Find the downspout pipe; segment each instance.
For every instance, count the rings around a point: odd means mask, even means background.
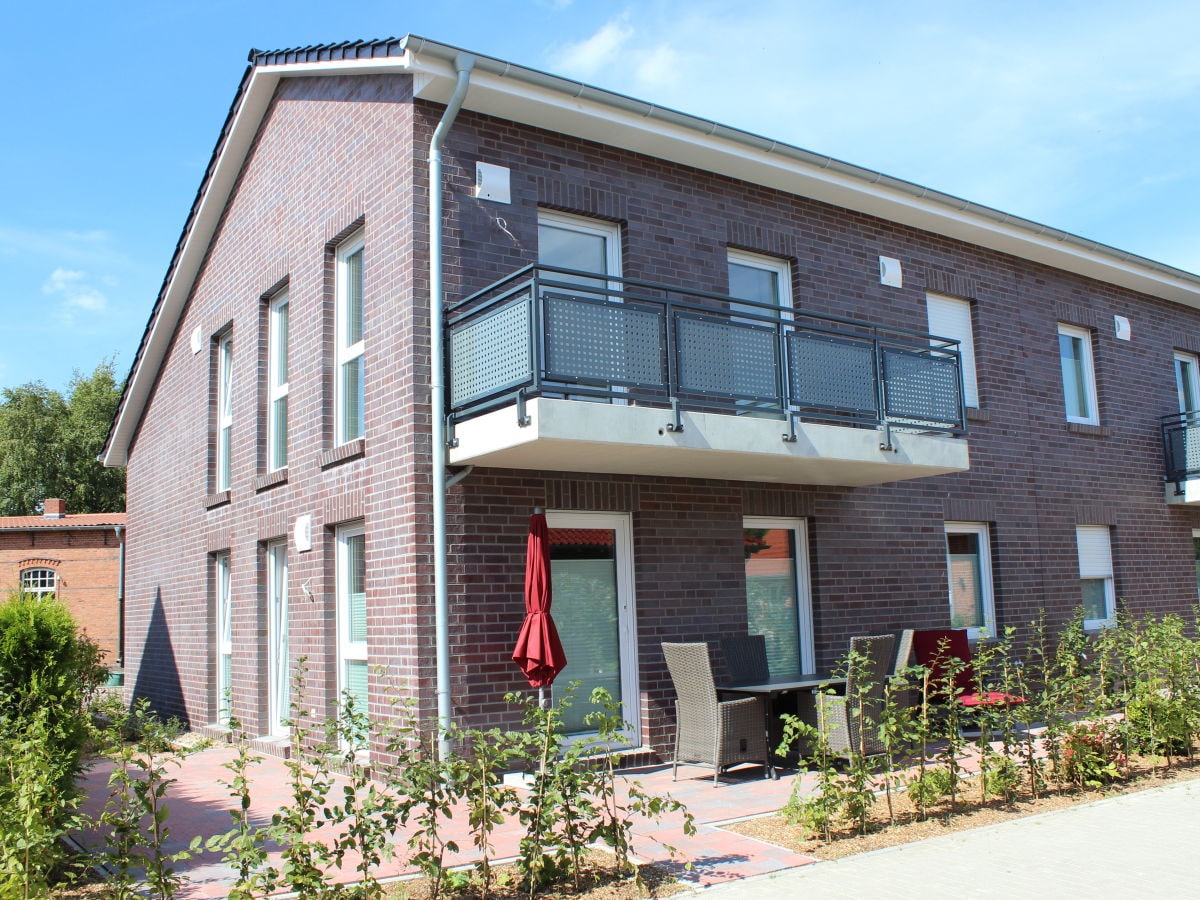
[[[435,604],[436,684],[439,759],[447,759],[450,752],[449,732],[452,715],[450,668],[449,615],[446,531],[446,451],[444,332],[443,328],[445,303],[442,260],[443,204],[442,149],[450,129],[464,103],[475,58],[462,52],[454,61],[457,77],[455,89],[432,136],[428,158],[429,172],[430,356],[430,398],[434,580]]]

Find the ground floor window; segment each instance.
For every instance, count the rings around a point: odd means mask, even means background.
[[[808,562],[806,521],[802,519],[777,519],[749,517],[743,521],[743,548],[745,563],[747,634],[764,634],[771,675],[778,675],[816,670]]]
[[[986,631],[988,635],[996,636],[989,533],[988,523],[945,522],[949,588],[950,624],[953,629],[966,628],[971,639],[977,639]]]
[[[365,583],[365,537],[363,525],[359,523],[339,528],[337,532],[337,575],[339,702],[352,697],[356,710],[364,716],[367,712],[368,690],[367,619]]]
[[[267,581],[266,585],[268,642],[267,676],[268,696],[268,728],[271,735],[284,735],[287,730],[286,724],[290,717],[290,670],[288,632],[288,566],[286,541],[276,541],[267,545]]]
[[[1110,530],[1108,526],[1079,525],[1076,530],[1085,628],[1100,628],[1109,624],[1115,613],[1115,593],[1113,579]]]
[[[1193,537],[1193,550],[1195,565],[1197,589],[1198,597],[1200,597],[1200,529],[1194,529],[1192,533]]]
[[[20,574],[21,591],[26,594],[44,596],[55,592],[57,585],[57,577],[55,571],[49,568],[32,568],[23,570]]]
[[[592,732],[583,719],[594,707],[587,701],[594,688],[603,687],[624,706],[624,718],[632,727],[626,738],[631,745],[637,742],[637,641],[633,593],[632,548],[628,517],[622,514],[553,512],[547,514],[550,538],[552,610],[568,663],[553,683],[552,694],[557,703],[572,682],[579,682],[575,702],[564,714],[564,727],[567,734],[583,736]]]
[[[232,599],[230,557],[228,552],[215,554],[213,564],[215,628],[216,717],[217,724],[228,725],[232,712]]]

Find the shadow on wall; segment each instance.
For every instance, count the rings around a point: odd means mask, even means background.
[[[163,718],[176,717],[189,726],[186,706],[160,589],[156,589],[155,600],[133,690],[133,698],[145,698],[149,700],[154,711]]]

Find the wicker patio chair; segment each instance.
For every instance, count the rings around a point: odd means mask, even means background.
[[[890,634],[851,638],[851,653],[847,674],[846,692],[844,696],[816,694],[818,723],[831,751],[837,755],[848,758],[855,751],[875,756],[885,751],[876,727],[882,710],[886,679],[891,675],[894,666],[896,637]],[[861,733],[864,723],[867,728],[866,733]]]
[[[748,685],[765,683],[770,676],[766,647],[765,636],[760,634],[724,637],[721,643],[722,651],[732,684],[736,685],[743,684]]]
[[[720,774],[729,767],[743,763],[763,764],[766,776],[775,777],[767,744],[765,708],[761,698],[751,697],[725,701],[718,700],[706,643],[662,643],[663,652],[676,693],[676,734],[672,778],[676,778],[679,763],[709,765],[714,768],[714,786],[718,785]]]

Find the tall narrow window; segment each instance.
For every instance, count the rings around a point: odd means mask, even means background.
[[[336,258],[336,332],[335,425],[337,438],[336,443],[340,445],[364,436],[364,406],[365,374],[364,369],[363,262],[364,245],[362,235],[357,235],[338,248]]]
[[[214,555],[215,658],[217,723],[227,725],[231,716],[232,662],[232,601],[230,559],[228,552]]]
[[[1174,355],[1178,405],[1179,411],[1183,413],[1200,411],[1200,369],[1197,358],[1194,354],[1178,351]]]
[[[1195,566],[1197,592],[1199,598],[1200,596],[1200,529],[1193,529],[1192,533],[1193,551]]]
[[[1099,424],[1092,353],[1092,338],[1089,330],[1060,323],[1058,327],[1059,346],[1066,415],[1067,422],[1086,424]]]
[[[1115,613],[1115,597],[1111,551],[1110,530],[1108,526],[1087,526],[1081,525],[1076,528],[1084,623],[1086,628],[1099,628],[1109,624]]]
[[[268,682],[268,727],[272,736],[286,733],[286,723],[290,717],[290,671],[289,648],[287,542],[283,540],[267,544],[267,570]]]
[[[749,517],[744,520],[742,537],[746,585],[747,633],[764,635],[771,674],[779,676],[815,671],[815,663],[805,523],[802,519],[770,519]]]
[[[271,301],[269,309],[268,362],[268,398],[267,449],[268,471],[274,471],[287,467],[288,405],[288,366],[289,300],[285,292]]]
[[[339,648],[339,699],[352,698],[357,712],[363,715],[367,714],[368,682],[367,612],[365,585],[365,536],[362,524],[341,527],[337,534],[337,587]]]
[[[951,627],[968,629],[970,639],[977,639],[985,631],[992,636],[996,635],[988,527],[987,523],[946,522],[945,526]]]
[[[215,487],[218,492],[230,490],[233,413],[232,363],[233,359],[233,343],[231,334],[227,333],[218,338],[217,347],[217,375],[216,418],[217,430]]]
[[[960,363],[964,392],[965,406],[978,408],[979,402],[975,362],[971,303],[967,300],[933,294],[927,294],[927,311],[929,330],[933,336],[953,339],[959,342]]]
[[[38,596],[46,596],[55,592],[57,584],[57,577],[55,571],[49,568],[32,568],[24,570],[20,573],[20,584],[22,593]]]

